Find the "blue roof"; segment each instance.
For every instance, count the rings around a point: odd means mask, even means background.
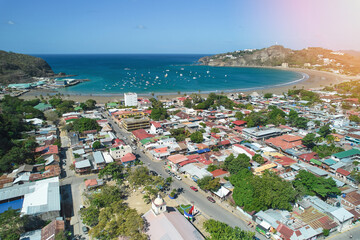
[[[258,147],[250,143],[246,143],[248,142],[244,143],[243,145],[252,149],[256,151],[260,151],[261,149]]]
[[[0,204],[0,214],[6,211],[10,208],[14,209],[15,210],[21,209],[23,204],[24,199],[17,199],[19,200],[15,200],[13,201],[7,202]]]
[[[338,162],[332,159],[325,159],[323,162],[327,165],[329,166],[334,164]]]

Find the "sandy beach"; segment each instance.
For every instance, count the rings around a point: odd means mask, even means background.
[[[332,73],[314,70],[298,68],[275,68],[288,71],[293,71],[305,74],[310,77],[306,80],[282,86],[272,87],[264,89],[258,89],[254,90],[242,91],[243,92],[251,92],[255,91],[259,93],[265,93],[272,92],[270,93],[280,94],[294,88],[300,89],[302,88],[307,89],[314,89],[337,84],[346,81],[357,79],[356,77],[351,77],[343,75]],[[117,102],[123,99],[123,94],[114,94],[100,95],[84,94],[68,95],[64,94],[61,98],[72,100],[76,102],[83,102],[90,98],[95,100],[99,103]],[[36,97],[41,95],[45,97],[45,98],[49,98],[49,96],[57,94],[57,91],[47,90],[32,90],[19,97],[25,99],[32,99]],[[181,92],[180,88],[181,95],[175,93],[173,94],[167,94],[155,93],[155,96],[161,99],[169,99],[181,96],[185,94]],[[231,93],[238,93],[241,91],[226,91],[226,94]],[[138,96],[153,97],[150,95],[144,95],[138,94]],[[209,94],[206,93],[201,93],[202,96],[205,97]]]

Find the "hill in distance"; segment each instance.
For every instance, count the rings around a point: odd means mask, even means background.
[[[12,52],[0,51],[0,84],[22,83],[27,82],[31,82],[33,81],[32,77],[50,77],[55,75],[49,64],[44,60],[40,58],[28,55],[15,53]]]
[[[360,57],[357,57],[353,52],[351,53],[337,54],[338,52],[318,47],[311,47],[300,50],[294,50],[278,45],[274,45],[267,48],[248,50],[243,50],[219,54],[211,56],[207,56],[199,59],[199,62],[204,65],[215,66],[247,67],[273,67],[282,66],[282,63],[288,63],[289,67],[303,68],[306,67],[314,68],[318,70],[331,71],[339,70],[342,73],[350,75],[355,75],[360,74]]]

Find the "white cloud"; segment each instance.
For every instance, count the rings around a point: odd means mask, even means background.
[[[13,21],[9,20],[7,23],[10,25],[14,25],[15,23]]]
[[[143,30],[147,29],[147,27],[143,25],[137,25],[136,28],[139,29]]]

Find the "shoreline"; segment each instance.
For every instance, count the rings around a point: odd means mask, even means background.
[[[210,93],[222,93],[227,94],[244,92],[243,93],[256,91],[263,94],[268,93],[280,94],[294,88],[300,89],[302,88],[306,90],[320,88],[336,84],[353,79],[357,78],[344,75],[316,70],[311,69],[295,68],[269,67],[255,67],[253,68],[265,68],[296,72],[304,76],[300,79],[294,80],[290,82],[271,86],[237,89],[219,90],[199,92],[195,91],[191,92],[171,93],[154,92],[156,97],[160,99],[169,99],[194,93],[199,94],[205,98]],[[83,102],[90,98],[95,100],[99,103],[106,103],[114,101],[119,101],[123,99],[123,93],[93,94],[82,93],[76,94],[67,93],[62,96],[64,99],[73,100],[76,102]],[[44,97],[55,95],[61,93],[55,90],[31,90],[19,97],[23,99],[32,99],[43,94]],[[138,93],[138,97],[152,97],[151,93]]]

